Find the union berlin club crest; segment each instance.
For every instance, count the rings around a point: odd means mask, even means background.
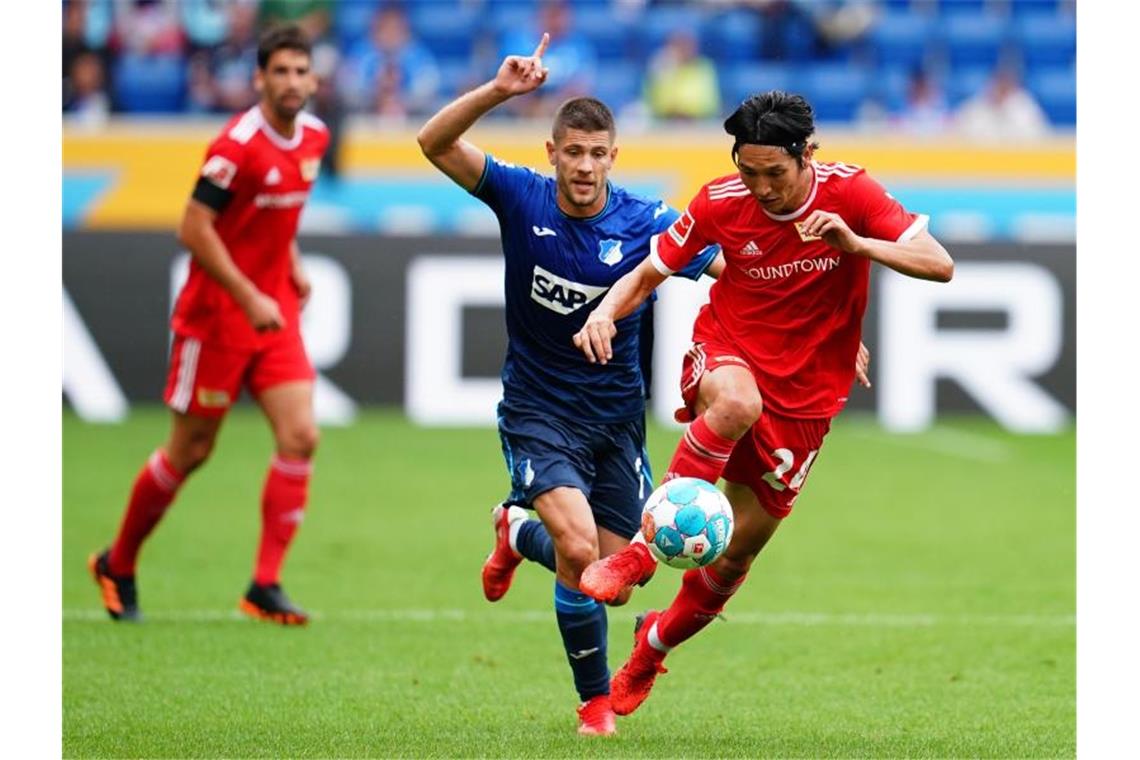
[[[300,162],[300,172],[304,181],[311,182],[315,180],[319,172],[321,162],[319,158],[313,158],[309,159],[305,159]]]

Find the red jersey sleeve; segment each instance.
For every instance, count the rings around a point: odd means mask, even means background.
[[[199,177],[193,193],[194,198],[218,211],[225,207],[245,179],[242,165],[245,154],[245,146],[223,134],[214,140],[208,147],[199,173]]]
[[[844,218],[857,234],[880,240],[903,242],[910,239],[927,227],[928,215],[910,213],[877,181],[863,170],[850,179],[849,200],[850,217]]]
[[[703,187],[690,203],[686,210],[663,232],[650,238],[650,260],[660,273],[668,276],[684,269],[689,262],[713,243],[706,232],[709,228],[709,202],[707,196],[707,187]]]

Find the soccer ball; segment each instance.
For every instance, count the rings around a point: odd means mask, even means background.
[[[657,488],[649,497],[643,509],[641,524],[642,533],[652,553],[664,564],[683,569],[706,566],[723,554],[731,539],[734,523],[731,505],[723,493],[710,483],[699,478],[683,477],[671,480]]]

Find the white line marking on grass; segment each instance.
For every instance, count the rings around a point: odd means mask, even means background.
[[[786,611],[724,613],[724,620],[730,624],[772,626],[917,628],[939,626],[1048,627],[1071,627],[1076,625],[1075,616],[1062,614],[959,614],[953,615],[929,613],[838,613]],[[534,623],[549,624],[554,610],[519,610],[473,611],[457,609],[363,609],[311,613],[315,620],[332,622],[395,623],[426,623],[449,622],[476,623]],[[244,622],[250,619],[236,611],[199,609],[195,610],[161,610],[144,614],[145,619],[157,622]],[[64,609],[64,622],[101,622],[110,620],[105,611],[98,609]]]
[[[853,434],[861,438],[868,438],[908,448],[919,449],[963,459],[988,463],[1000,463],[1009,460],[1012,455],[1011,448],[1001,441],[992,437],[944,426],[937,426],[926,432],[913,434],[897,433],[882,431],[852,430]]]

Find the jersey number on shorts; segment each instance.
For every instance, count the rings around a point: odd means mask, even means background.
[[[779,459],[780,463],[775,470],[765,473],[762,478],[777,492],[782,492],[788,487],[798,491],[806,479],[811,466],[818,453],[818,449],[809,451],[800,468],[790,482],[786,486],[782,481],[783,476],[793,468],[795,464],[793,452],[786,448],[779,448],[771,452],[773,456]]]

